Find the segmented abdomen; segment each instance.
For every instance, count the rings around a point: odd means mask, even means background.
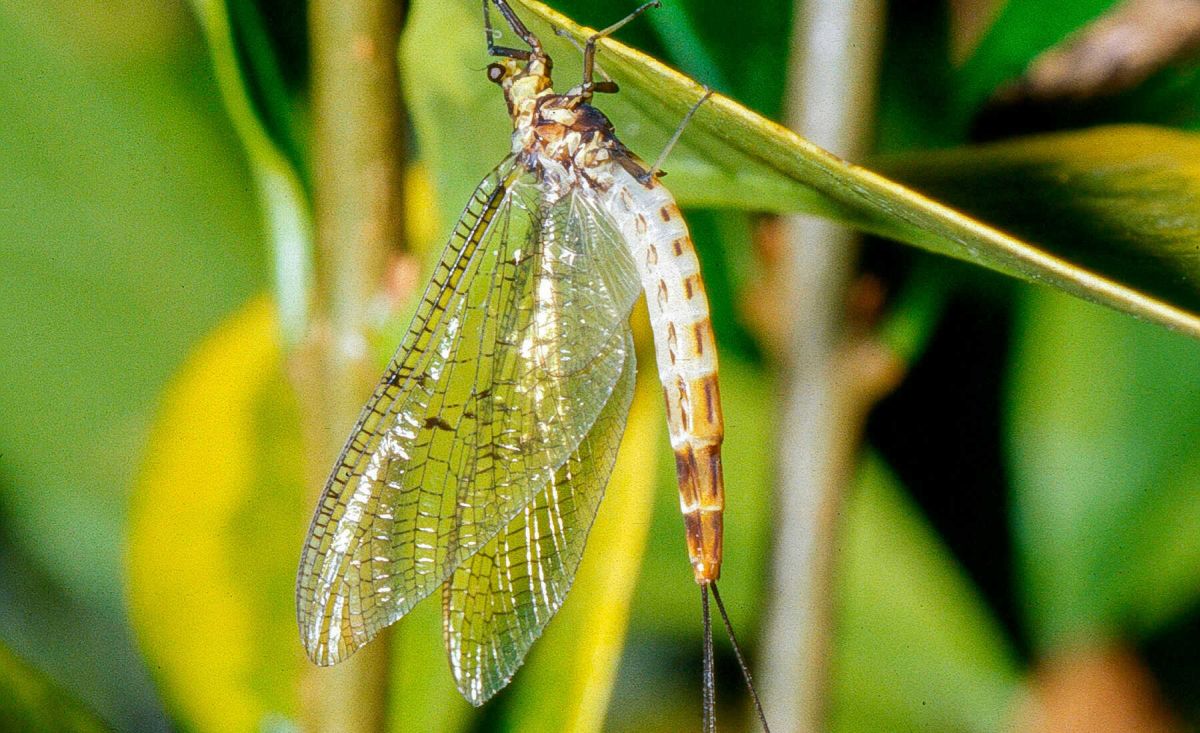
[[[644,287],[654,337],[659,374],[664,389],[671,444],[674,451],[689,554],[697,582],[703,584],[718,579],[721,565],[724,492],[720,450],[724,432],[717,377],[718,363],[706,292],[700,275],[699,264],[687,227],[671,194],[656,179],[645,185],[616,165],[613,185],[606,193],[608,207],[631,250]]]

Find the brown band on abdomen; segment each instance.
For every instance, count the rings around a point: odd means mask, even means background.
[[[686,541],[696,583],[705,584],[719,579],[720,574],[722,553],[723,517],[722,512],[698,509],[684,514],[685,532]]]
[[[711,582],[719,577],[722,554],[722,540],[724,495],[723,477],[719,442],[696,445],[688,442],[675,451],[677,474],[689,555],[697,583]]]

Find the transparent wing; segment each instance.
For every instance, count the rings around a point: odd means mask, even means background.
[[[500,533],[456,570],[443,589],[445,639],[451,667],[461,693],[472,703],[479,706],[507,684],[550,619],[560,607],[572,583],[587,538],[617,454],[633,394],[635,375],[635,361],[631,334],[625,334],[626,362],[619,381],[589,434],[538,495]]]
[[[534,178],[509,159],[483,181],[474,193],[445,251],[396,356],[362,414],[322,495],[303,550],[297,582],[297,610],[302,639],[313,661],[330,665],[348,656],[444,582],[459,564],[476,552],[528,504],[579,445],[607,401],[624,368],[626,344],[620,338],[637,289],[630,258],[612,228],[572,212],[572,196],[548,206]],[[602,261],[624,257],[625,265]]]

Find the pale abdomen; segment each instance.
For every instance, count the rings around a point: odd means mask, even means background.
[[[717,376],[718,363],[706,292],[700,275],[699,264],[687,227],[671,194],[655,180],[644,186],[624,170],[616,166],[615,182],[608,192],[608,207],[629,246],[645,290],[655,344],[658,368],[664,391],[671,444],[674,451],[689,554],[697,582],[703,584],[719,578],[722,553],[724,490],[720,450],[724,432]]]

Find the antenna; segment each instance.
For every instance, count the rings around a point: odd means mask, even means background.
[[[760,701],[753,683],[751,674],[744,658],[715,581],[709,583],[721,617],[727,632],[744,680],[752,700],[755,711],[764,733],[771,733]],[[708,622],[707,586],[705,586],[704,603],[704,611],[706,626]],[[709,652],[711,652],[711,627],[706,630],[708,640]]]

